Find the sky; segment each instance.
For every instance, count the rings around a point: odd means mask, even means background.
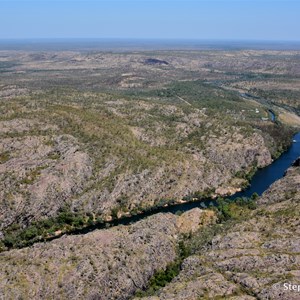
[[[32,1],[24,0],[0,0],[0,39],[66,38],[96,38],[171,39],[220,40],[300,41],[300,0],[177,0],[137,0],[133,1],[121,0],[51,0],[36,0]]]

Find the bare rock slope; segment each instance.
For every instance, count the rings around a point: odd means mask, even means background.
[[[9,138],[9,137],[2,139],[0,143],[0,152],[8,154],[9,158],[0,165],[0,215],[1,229],[13,224],[23,224],[27,225],[31,222],[35,220],[56,215],[57,211],[65,204],[67,199],[79,193],[82,189],[85,182],[91,175],[91,160],[87,154],[79,150],[78,143],[75,138],[69,135],[59,135],[51,139],[40,136],[30,136]],[[26,130],[26,123],[22,123],[22,130]]]
[[[32,247],[18,250],[13,250],[0,254],[0,299],[127,299],[138,289],[144,288],[155,271],[163,269],[177,257],[177,244],[180,234],[198,229],[202,226],[216,221],[213,212],[195,209],[180,216],[169,214],[158,214],[143,220],[133,225],[127,226],[121,226],[105,230],[97,230],[84,235],[72,236],[64,236],[52,242],[36,244]]]
[[[209,121],[198,109],[194,114],[186,115],[174,106],[161,106],[160,110],[171,109],[179,110],[178,117],[188,120],[169,125],[166,131],[175,130],[176,136],[158,147],[151,142],[167,139],[164,133],[157,133],[145,142],[142,137],[133,135],[127,123],[126,115],[121,120],[115,116],[110,116],[111,120],[106,119],[107,125],[101,121],[97,122],[98,113],[94,113],[85,121],[82,108],[77,108],[72,116],[74,124],[65,125],[66,117],[62,118],[63,125],[52,125],[52,118],[63,112],[60,107],[53,116],[45,110],[44,121],[38,118],[17,118],[0,122],[0,231],[4,232],[13,225],[25,228],[34,222],[57,216],[61,210],[67,207],[69,211],[95,215],[104,218],[110,217],[114,208],[122,214],[135,209],[153,206],[162,199],[179,200],[196,192],[215,191],[219,194],[233,193],[245,183],[244,175],[255,166],[262,167],[272,163],[270,146],[259,131],[245,134],[242,127],[232,126],[225,123],[221,125],[215,120]],[[186,138],[186,133],[173,128],[178,123],[186,128],[187,134],[196,135],[190,140]],[[155,130],[151,127],[146,134],[154,134]],[[177,147],[175,139],[184,140]],[[199,127],[206,126],[202,133],[198,133]],[[118,112],[124,113],[125,108],[118,107]],[[78,127],[85,132],[78,134]],[[155,122],[151,126],[161,126]],[[82,136],[88,139],[83,141]]]
[[[259,299],[294,300],[299,299],[300,295],[298,290],[293,290],[292,285],[297,289],[300,284],[300,172],[299,165],[288,169],[285,177],[273,184],[258,201],[259,206],[247,220],[236,224],[224,233],[217,235],[198,253],[185,259],[180,274],[169,284],[160,290],[159,295],[144,299],[159,300],[184,299],[188,300],[199,299]]]

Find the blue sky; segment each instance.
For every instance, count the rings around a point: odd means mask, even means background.
[[[31,1],[0,0],[0,39],[13,38],[151,38],[188,39],[263,40],[295,40],[300,41],[300,0],[262,0],[258,1],[244,0],[196,0],[192,1],[170,0],[139,0],[134,1],[118,0],[87,0],[83,1],[77,0],[55,0],[49,1],[45,0]]]

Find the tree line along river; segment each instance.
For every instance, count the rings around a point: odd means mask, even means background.
[[[293,136],[293,142],[287,151],[282,154],[281,156],[268,166],[258,170],[252,178],[250,186],[244,190],[236,193],[226,198],[233,200],[242,197],[251,197],[254,192],[260,195],[273,183],[277,180],[283,177],[286,171],[300,155],[300,132],[299,132]],[[175,213],[179,211],[185,212],[197,207],[202,208],[206,208],[212,205],[216,205],[216,199],[202,199],[196,201],[188,202],[160,207],[156,207],[136,215],[124,217],[107,222],[95,224],[78,230],[74,230],[71,234],[80,234],[87,233],[96,229],[106,228],[108,226],[128,225],[154,214],[161,213]]]

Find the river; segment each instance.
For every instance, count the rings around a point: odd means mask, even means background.
[[[251,185],[246,189],[244,191],[238,192],[228,198],[233,200],[238,197],[250,197],[254,193],[260,195],[275,181],[283,177],[285,172],[300,155],[300,132],[293,136],[293,142],[288,150],[281,155],[278,159],[268,166],[258,170],[253,177],[251,181]],[[204,199],[202,200],[171,205],[164,207],[154,208],[148,211],[133,216],[125,217],[108,222],[95,224],[81,229],[75,230],[69,234],[78,234],[87,233],[96,229],[104,228],[109,226],[126,225],[136,222],[146,217],[160,212],[164,213],[168,212],[175,213],[179,211],[187,211],[197,207],[201,208],[205,208],[211,205],[215,205],[216,201],[212,199]]]
[[[270,165],[257,171],[253,177],[251,181],[251,186],[247,189],[241,192],[235,194],[230,198],[243,197],[249,197],[255,192],[260,195],[274,182],[279,179],[282,178],[285,172],[288,168],[300,155],[300,132],[293,136],[294,141],[289,149],[285,152],[276,160]]]

